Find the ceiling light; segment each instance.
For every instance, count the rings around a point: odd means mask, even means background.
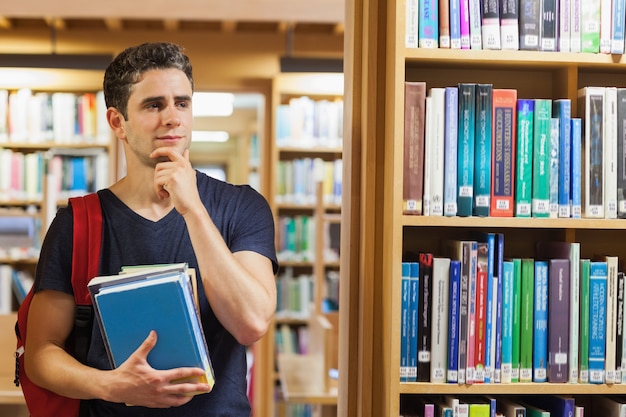
[[[193,101],[192,108],[194,117],[223,116],[230,116],[233,111],[234,94],[229,93],[195,92],[193,95]]]
[[[225,131],[192,131],[192,142],[224,142],[228,141],[229,137],[229,133]]]

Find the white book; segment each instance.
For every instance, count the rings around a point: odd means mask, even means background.
[[[560,0],[559,5],[559,13],[558,20],[559,24],[558,49],[559,52],[570,52],[571,21],[570,15],[571,9],[571,4],[572,0]]]
[[[601,134],[603,127],[605,87],[593,87],[589,86],[579,90],[579,111],[584,121],[583,145],[582,190],[583,197],[582,208],[582,216],[588,218],[604,218],[603,179],[604,175],[603,162],[603,139]]]
[[[405,46],[407,48],[418,48],[418,8],[419,0],[406,0],[406,23]]]
[[[430,88],[430,94],[432,99],[429,104],[432,106],[431,123],[431,151],[429,155],[431,159],[430,164],[430,216],[443,216],[444,212],[444,184],[445,132],[445,88]]]
[[[570,343],[569,350],[569,359],[570,363],[569,374],[569,383],[578,383],[579,343],[579,337],[580,331],[579,327],[580,319],[580,247],[580,242],[571,242],[570,246],[570,316],[569,339]]]
[[[619,261],[617,256],[603,256],[603,260],[607,262],[607,276],[606,299],[606,323],[605,366],[605,383],[610,384],[616,383],[615,377],[616,365],[615,357],[616,343],[617,291],[617,277],[619,266]]]
[[[0,264],[0,314],[7,314],[11,313],[12,309],[12,301],[13,295],[12,286],[13,266],[6,264]]]
[[[482,49],[482,32],[481,9],[481,0],[469,0],[470,40],[470,49]]]
[[[425,99],[425,113],[424,148],[423,177],[422,208],[422,215],[426,216],[430,216],[431,191],[432,159],[431,155],[434,139],[433,140],[434,120],[434,111],[432,103],[432,98],[429,94]]]
[[[617,218],[618,207],[617,206],[617,140],[618,136],[617,127],[617,87],[606,87],[605,92],[605,105],[603,129],[604,143],[603,150],[604,162],[604,196],[605,218],[612,219]]]
[[[581,0],[570,0],[570,52],[581,52],[582,41],[581,36],[581,30],[582,26],[581,17]]]
[[[432,304],[431,341],[431,368],[430,383],[446,383],[447,357],[448,331],[449,289],[450,259],[441,257],[433,257],[432,288]]]
[[[5,89],[0,89],[0,143],[4,143],[8,142],[9,138],[8,131],[8,119],[9,91]]]

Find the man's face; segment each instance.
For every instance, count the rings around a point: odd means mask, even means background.
[[[192,122],[192,109],[191,105],[192,89],[189,80],[182,71],[175,69],[151,70],[143,74],[142,78],[132,88],[128,103],[128,118],[122,122],[129,148],[139,160],[152,167],[159,161],[149,158],[150,152],[160,147],[173,147],[181,153],[188,148],[191,142]]]

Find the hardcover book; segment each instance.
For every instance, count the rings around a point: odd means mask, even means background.
[[[535,287],[534,266],[534,259],[530,258],[522,258],[521,281],[520,337],[520,369],[519,382],[532,382],[533,372],[533,335],[534,323],[533,319],[534,309],[534,291]]]
[[[457,164],[458,118],[458,88],[456,87],[446,87],[445,96],[445,113],[444,148],[445,152],[444,161],[444,216],[457,216]]]
[[[549,217],[549,189],[550,181],[549,158],[549,150],[550,124],[552,109],[552,104],[550,99],[535,99],[534,116],[533,145],[532,173],[533,171],[531,199],[532,202],[531,213],[533,217]]]
[[[541,2],[540,23],[540,50],[545,51],[557,51],[558,39],[558,22],[557,18],[559,11],[559,0],[542,0]]]
[[[517,100],[517,89],[493,89],[493,125],[492,158],[491,206],[489,215],[496,217],[512,217],[514,213],[514,202],[515,166],[516,128],[517,114],[516,110]]]
[[[541,17],[541,0],[519,0],[519,35],[520,39],[519,41],[521,50],[538,50],[539,48]]]
[[[617,218],[617,153],[618,144],[617,123],[617,87],[605,87],[605,106],[603,125],[603,138],[604,148],[603,155],[604,159],[603,163],[604,169],[604,196],[605,218],[613,219]]]
[[[428,155],[430,171],[429,206],[429,215],[434,216],[442,216],[444,213],[444,184],[445,134],[445,88],[430,88],[430,98],[431,111],[427,109],[427,113],[430,113],[430,128],[428,133],[429,137],[428,142],[431,146]]]
[[[414,382],[417,378],[418,346],[418,338],[419,304],[420,282],[419,262],[410,262],[410,290],[409,301],[410,305],[409,310],[409,350],[408,354],[409,358],[408,368],[408,378],[409,382]]]
[[[425,118],[426,86],[425,82],[405,82],[404,137],[403,196],[403,212],[406,214],[414,214],[421,215],[423,212],[423,174],[424,152]]]
[[[492,114],[493,110],[492,93],[493,88],[491,84],[477,84],[475,91],[476,97],[475,120],[474,183],[474,195],[473,214],[477,216],[489,217],[490,205],[491,183],[491,160],[492,138]]]
[[[625,46],[625,35],[626,13],[626,0],[614,0],[612,6],[613,6],[612,11],[611,40],[611,47],[610,54],[623,54]]]
[[[521,324],[522,318],[521,314],[522,300],[522,266],[522,258],[513,258],[513,291],[512,320],[512,346],[511,359],[512,363],[511,370],[511,382],[520,382],[520,361],[521,339]]]
[[[517,116],[517,149],[516,156],[515,191],[515,217],[531,217],[532,197],[533,169],[533,146],[534,124],[534,100],[530,99],[518,99]]]
[[[417,382],[428,382],[431,374],[431,347],[432,343],[431,334],[432,313],[433,259],[432,253],[425,253],[423,252],[419,254],[419,273],[420,289],[418,297],[418,303],[419,313],[417,327],[418,325],[417,378]]]
[[[405,45],[406,48],[418,48],[418,27],[419,21],[418,0],[406,0],[406,22]]]
[[[565,383],[569,381],[568,357],[570,342],[569,338],[570,314],[570,259],[550,259],[549,264],[548,327],[549,331],[548,350],[549,355],[548,362],[548,381],[555,383]]]
[[[457,172],[457,214],[460,216],[471,216],[473,212],[474,182],[474,165],[475,131],[476,84],[470,83],[462,83],[458,85],[459,93],[459,106],[458,113],[459,117],[458,130],[459,137],[458,137],[457,160],[458,165]]]
[[[450,0],[438,0],[438,17],[439,21],[438,25],[439,47],[447,49],[451,48],[451,43],[450,4]]]
[[[450,49],[461,49],[461,19],[460,12],[461,2],[458,0],[449,0],[450,28]]]
[[[616,351],[616,337],[617,333],[616,329],[617,319],[617,293],[618,277],[619,261],[617,256],[602,255],[596,259],[600,261],[606,262],[607,271],[606,284],[606,312],[605,367],[605,383],[610,384],[616,383],[615,373],[617,365],[615,361]]]
[[[513,340],[512,336],[513,320],[513,312],[514,300],[513,296],[514,274],[514,265],[512,261],[505,261],[503,264],[502,287],[502,334],[501,349],[502,353],[501,368],[501,383],[512,383],[512,358]]]
[[[571,118],[571,134],[572,138],[571,157],[571,183],[570,194],[571,218],[581,218],[582,214],[582,180],[583,176],[582,171],[582,122],[581,118]]]
[[[607,280],[607,262],[595,261],[590,262],[589,283],[589,309],[590,313],[589,324],[589,383],[601,384],[605,382],[604,378],[605,372],[606,334],[606,302]]]
[[[418,3],[419,18],[418,25],[418,47],[423,48],[438,48],[439,32],[439,11],[438,0],[420,0]]]
[[[558,194],[559,188],[559,124],[560,122],[558,118],[552,117],[550,121],[549,150],[549,218],[557,218],[559,209],[559,198]]]
[[[215,382],[210,358],[196,304],[191,280],[185,263],[165,266],[156,266],[152,268],[141,268],[117,275],[96,277],[89,282],[88,286],[94,305],[94,309],[112,367],[117,368],[139,347],[152,330],[156,331],[158,338],[157,344],[148,355],[148,362],[153,368],[165,370],[181,367],[196,367],[204,369],[207,373],[202,377],[192,379],[212,386]]]
[[[589,296],[590,286],[590,259],[580,259],[580,298],[579,349],[579,383],[589,383],[589,353],[590,309],[590,300]]]
[[[447,363],[448,334],[449,298],[450,275],[451,259],[442,257],[433,257],[432,296],[431,345],[431,368],[430,383],[446,383]]]
[[[617,141],[617,198],[618,218],[626,218],[626,147],[623,139]],[[626,137],[626,88],[617,88],[617,137],[622,138]]]
[[[558,118],[559,122],[559,136],[558,141],[559,145],[558,154],[558,217],[563,218],[569,218],[571,214],[570,205],[571,171],[571,145],[572,141],[571,134],[571,99],[558,99],[553,101],[553,117]]]
[[[459,350],[458,346],[459,332],[460,287],[461,279],[461,261],[457,260],[450,260],[449,303],[448,328],[449,334],[447,352],[447,372],[446,381],[449,383],[458,383],[458,360]]]
[[[481,16],[482,22],[481,26],[482,30],[481,34],[482,36],[482,48],[485,49],[501,50],[500,19],[499,0],[486,0],[481,2]]]
[[[580,0],[581,38],[581,52],[590,53],[598,53],[600,50],[600,30],[601,20],[600,15],[601,1],[588,1]]]
[[[559,28],[558,33],[558,52],[570,52],[571,23],[571,19],[570,15],[571,11],[571,0],[560,0],[558,3],[558,24]]]
[[[535,269],[534,274],[534,297],[533,306],[534,310],[533,317],[533,349],[532,354],[533,382],[547,382],[548,348],[548,262],[541,260],[535,260],[534,265]]]
[[[408,382],[409,345],[409,331],[410,301],[410,264],[407,262],[402,262],[401,277],[401,329],[400,333],[401,337],[400,344],[400,382]]]
[[[470,49],[482,49],[482,35],[481,8],[481,0],[469,0],[469,13],[470,35]]]
[[[519,0],[500,0],[500,25],[501,45],[503,50],[519,50],[519,27],[518,12]]]
[[[460,0],[460,8],[459,12],[460,18],[460,35],[461,49],[470,49],[470,0]]]
[[[604,218],[604,168],[603,164],[604,158],[603,129],[604,109],[604,87],[585,87],[580,89],[578,95],[579,113],[585,119],[583,140],[584,146],[581,170],[582,176],[582,216],[589,218]]]
[[[581,44],[582,40],[581,35],[582,30],[581,13],[581,4],[582,0],[570,0],[570,52],[581,52],[582,47]]]

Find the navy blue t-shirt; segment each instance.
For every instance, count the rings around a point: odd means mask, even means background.
[[[108,189],[98,191],[103,211],[103,239],[100,274],[109,275],[118,273],[123,265],[137,265],[186,262],[197,271],[199,300],[203,327],[214,369],[216,382],[211,393],[198,395],[182,407],[163,409],[133,407],[97,400],[90,401],[90,415],[99,417],[110,416],[186,416],[203,417],[226,416],[250,416],[250,407],[246,392],[246,365],[245,350],[215,317],[204,292],[196,258],[183,217],[174,209],[159,221],[154,222],[139,215],[129,208]],[[272,213],[265,199],[249,186],[237,186],[219,181],[197,171],[197,182],[200,196],[210,216],[232,252],[247,250],[259,253],[271,260],[276,274],[277,265],[274,241],[274,226]],[[42,247],[35,285],[36,290],[51,289],[71,294],[72,210],[64,208],[59,210],[48,231]],[[89,365],[101,369],[111,369],[98,326],[95,322],[87,361]]]

